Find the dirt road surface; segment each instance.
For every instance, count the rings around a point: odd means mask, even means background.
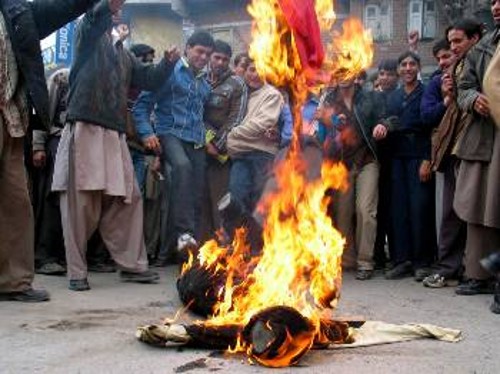
[[[49,289],[53,297],[50,303],[31,304],[0,302],[0,373],[179,373],[258,373],[272,370],[247,363],[244,357],[223,355],[218,352],[153,348],[137,341],[134,335],[137,325],[160,322],[164,317],[172,317],[181,306],[175,288],[176,267],[162,269],[161,283],[154,285],[119,283],[117,274],[90,274],[92,291],[77,293],[67,290],[67,280],[62,277],[36,276],[35,285]],[[456,296],[452,288],[431,290],[409,279],[398,281],[388,281],[379,276],[369,281],[356,281],[351,274],[345,274],[341,302],[336,315],[397,323],[413,322],[430,323],[463,330],[464,340],[458,343],[448,343],[430,340],[423,340],[373,347],[309,352],[298,367],[282,369],[278,373],[416,373],[475,373],[500,374],[500,317],[488,311],[493,296]]]

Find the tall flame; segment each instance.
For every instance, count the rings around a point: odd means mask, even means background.
[[[257,313],[271,306],[290,306],[310,320],[316,329],[316,334],[320,334],[320,320],[323,313],[335,307],[339,297],[342,277],[341,270],[341,258],[345,241],[333,225],[326,211],[330,199],[325,196],[328,190],[342,190],[346,188],[347,170],[344,165],[326,162],[322,165],[320,178],[311,181],[306,178],[307,165],[303,158],[298,140],[302,123],[301,110],[307,94],[306,76],[299,57],[292,32],[280,7],[280,0],[253,0],[247,9],[253,18],[252,39],[249,52],[261,77],[277,86],[286,87],[291,91],[295,126],[293,146],[286,159],[277,164],[274,171],[277,185],[275,192],[269,193],[258,208],[264,213],[263,236],[263,249],[258,257],[252,256],[244,228],[238,230],[230,248],[220,248],[215,240],[209,241],[200,250],[196,261],[214,275],[222,271],[226,275],[225,284],[220,290],[213,316],[202,324],[215,326],[233,324],[245,325]],[[335,35],[326,66],[330,75],[341,71],[344,76],[353,76],[370,65],[373,54],[370,35],[362,29],[359,22],[347,21],[342,35]],[[330,29],[335,19],[332,0],[315,0],[316,15],[323,29]],[[313,336],[309,336],[302,341],[289,342],[294,347],[311,347]],[[240,341],[233,351],[247,351],[251,348]],[[191,257],[184,266],[183,273],[194,265],[195,259]],[[271,366],[282,366],[290,361],[285,360],[267,364]]]

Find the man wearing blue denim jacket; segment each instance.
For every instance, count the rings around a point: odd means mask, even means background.
[[[172,74],[156,92],[142,92],[137,101],[133,111],[138,133],[146,148],[162,154],[164,169],[169,165],[171,169],[171,202],[172,232],[171,240],[177,240],[177,251],[183,252],[190,247],[197,247],[196,237],[198,226],[197,218],[200,210],[202,187],[204,179],[205,155],[204,145],[205,141],[205,129],[203,121],[204,106],[209,96],[211,88],[203,71],[214,48],[214,40],[208,32],[198,31],[189,38],[186,45],[185,54],[177,63]],[[156,117],[156,135],[150,123],[150,115],[154,109]]]

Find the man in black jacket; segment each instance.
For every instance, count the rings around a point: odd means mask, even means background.
[[[70,291],[89,291],[86,257],[87,241],[95,230],[99,231],[104,242],[114,261],[121,270],[120,277],[122,281],[145,283],[158,282],[159,274],[149,270],[143,232],[143,211],[141,195],[133,170],[133,166],[125,138],[126,124],[127,96],[130,86],[153,91],[168,78],[179,55],[175,48],[165,53],[165,58],[155,65],[145,65],[123,47],[123,39],[128,31],[120,21],[120,10],[125,0],[101,0],[93,9],[88,11],[77,27],[75,41],[75,59],[70,72],[70,85],[67,114],[67,122],[61,136],[55,163],[52,190],[60,192],[60,205]]]
[[[95,3],[95,0],[39,0],[35,2],[29,2],[25,0],[0,0],[0,197],[0,300],[35,302],[50,300],[47,291],[33,290],[32,283],[34,273],[33,214],[27,188],[23,157],[23,141],[27,130],[29,114],[33,112],[31,104],[41,124],[48,128],[49,124],[49,113],[48,96],[40,47],[40,40],[74,19]]]

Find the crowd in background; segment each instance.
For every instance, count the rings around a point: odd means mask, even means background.
[[[253,215],[271,173],[276,156],[288,148],[293,132],[292,97],[263,80],[248,53],[233,55],[230,45],[200,30],[190,36],[182,53],[175,48],[165,51],[155,64],[156,51],[145,43],[124,47],[129,31],[119,17],[124,0],[86,1],[91,6],[77,27],[75,59],[71,69],[60,69],[49,77],[46,128],[34,124],[25,142],[35,223],[35,261],[25,254],[22,265],[11,266],[2,277],[0,292],[4,299],[27,301],[47,301],[48,294],[31,288],[32,261],[38,274],[69,276],[69,290],[89,291],[88,271],[114,272],[119,268],[121,281],[155,283],[160,277],[151,268],[184,261],[189,250],[195,250],[218,231],[217,240],[231,240],[231,223],[220,218],[229,198],[241,216]],[[342,268],[355,271],[356,279],[366,281],[381,271],[388,280],[410,277],[430,288],[455,286],[458,295],[495,294],[492,311],[500,314],[500,285],[497,279],[500,243],[500,135],[492,98],[499,87],[487,84],[500,64],[500,55],[497,51],[498,29],[487,31],[474,19],[460,19],[450,26],[432,49],[438,68],[424,85],[420,71],[421,66],[416,44],[419,34],[411,33],[408,51],[403,51],[397,60],[382,60],[374,77],[364,74],[327,85],[319,95],[310,93],[302,110],[301,145],[317,149],[325,159],[343,162],[349,170],[349,188],[344,192],[333,191],[329,212],[332,222],[347,239]],[[491,8],[496,24],[500,26],[500,0],[495,0]],[[442,179],[442,193],[436,190],[436,175]],[[7,106],[0,102],[3,118],[8,118]],[[2,130],[12,140],[14,131]],[[0,28],[0,41],[8,34]],[[436,205],[442,213],[436,222]]]

